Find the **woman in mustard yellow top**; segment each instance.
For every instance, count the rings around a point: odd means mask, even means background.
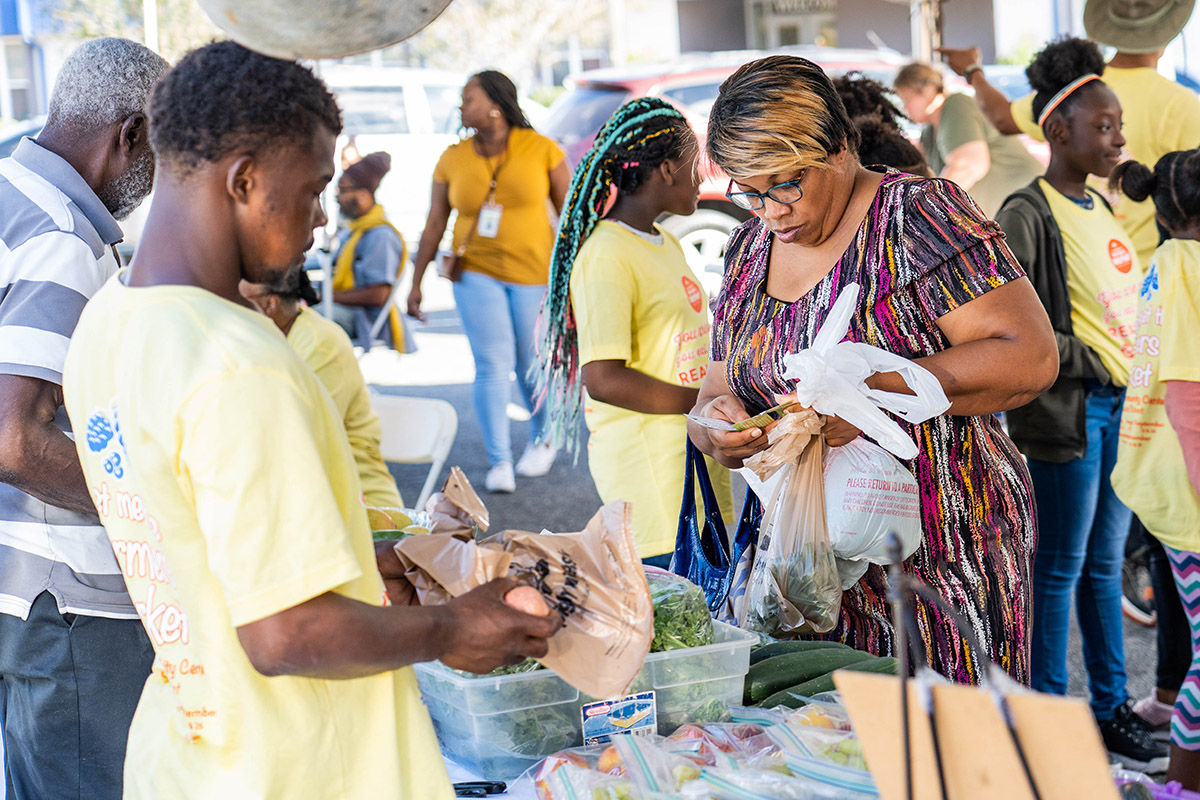
[[[413,287],[408,300],[408,314],[421,320],[421,279],[438,246],[452,210],[457,214],[453,232],[453,251],[461,254],[462,276],[454,283],[454,299],[475,360],[473,399],[490,461],[485,486],[491,492],[515,491],[510,428],[506,410],[511,395],[510,375],[515,371],[523,402],[533,413],[536,403],[528,373],[535,355],[534,330],[546,285],[554,235],[548,205],[561,212],[570,174],[560,146],[533,130],[519,106],[516,89],[511,80],[497,71],[484,71],[472,77],[462,89],[461,124],[475,134],[445,150],[434,171],[430,211],[414,263]],[[545,417],[543,410],[532,414],[529,442],[515,472],[528,478],[547,474],[557,452],[549,445],[537,445]]]
[[[279,285],[241,282],[240,293],[257,306],[282,332],[290,345],[315,374],[332,398],[339,417],[343,420],[362,486],[364,504],[371,507],[400,508],[403,504],[396,485],[380,453],[381,427],[379,419],[371,406],[369,393],[355,356],[352,342],[339,325],[302,306],[300,300],[315,304],[317,298],[305,272],[300,270],[284,277]]]

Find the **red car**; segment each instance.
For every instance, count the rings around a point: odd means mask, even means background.
[[[564,146],[571,164],[578,164],[604,123],[623,102],[636,97],[649,96],[664,98],[681,109],[699,136],[703,148],[709,111],[717,96],[720,84],[743,64],[769,53],[750,51],[734,51],[686,57],[675,63],[587,71],[567,80],[568,90],[553,104],[543,131]],[[697,212],[688,217],[667,217],[662,224],[682,241],[690,263],[712,297],[719,291],[725,246],[730,232],[751,213],[735,206],[724,197],[729,178],[711,165],[706,168]],[[897,71],[909,60],[898,54],[879,51],[800,46],[773,51],[806,57],[834,76],[857,70],[889,87]]]

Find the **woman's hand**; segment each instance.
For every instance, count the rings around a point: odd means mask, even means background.
[[[703,427],[695,423],[689,423],[689,434],[696,446],[725,466],[732,469],[740,468],[744,460],[765,448],[768,442],[765,430],[753,428],[743,431],[720,431]],[[693,410],[695,414],[724,420],[733,423],[749,418],[742,402],[730,393],[708,399],[706,403],[702,394],[701,403]]]
[[[861,430],[836,415],[822,416],[823,422],[821,432],[827,444],[833,447],[840,447],[858,438],[861,434]],[[810,409],[797,403],[786,409],[787,413],[796,413]],[[782,403],[795,398],[793,394],[775,395],[776,403]],[[773,427],[774,423],[766,429]]]
[[[425,318],[423,314],[420,310],[420,306],[422,301],[422,293],[419,286],[413,286],[409,294],[407,301],[407,314],[412,317],[420,321],[424,322]]]

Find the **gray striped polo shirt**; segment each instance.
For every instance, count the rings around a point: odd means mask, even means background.
[[[26,137],[9,157],[0,162],[0,373],[32,377],[60,385],[68,343],[85,303],[119,267],[112,245],[123,238],[119,226],[87,183],[66,161]],[[108,538],[97,517],[53,507],[9,485],[0,482],[0,612],[26,619],[33,599],[44,590],[53,593],[62,612],[116,618],[137,618]],[[61,405],[56,418],[59,428],[70,436],[70,423]]]

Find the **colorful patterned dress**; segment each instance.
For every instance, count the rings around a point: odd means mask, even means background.
[[[853,281],[863,288],[848,337],[914,359],[938,353],[951,346],[935,321],[961,305],[1023,274],[994,223],[984,218],[972,200],[952,182],[888,172],[855,239],[834,268],[806,295],[788,304],[766,294],[767,267],[773,236],[755,218],[734,232],[727,250],[724,287],[714,306],[712,360],[725,361],[729,386],[752,414],[772,406],[774,394],[792,390],[782,376],[782,356],[809,346],[842,288]],[[904,568],[920,577],[967,618],[987,655],[1018,681],[1029,681],[1030,570],[1037,539],[1031,481],[1023,460],[994,417],[942,415],[918,426],[898,420],[919,445],[919,455],[908,464],[920,487],[924,541]],[[884,656],[893,652],[893,629],[886,601],[887,580],[884,569],[873,564],[859,583],[845,592],[839,625],[826,636]],[[920,600],[915,604],[919,628],[932,668],[957,682],[978,682],[979,665],[947,616]]]

